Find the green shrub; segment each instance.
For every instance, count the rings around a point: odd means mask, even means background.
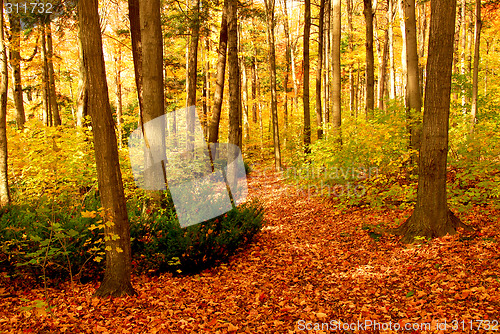
[[[134,256],[134,262],[141,270],[158,271],[175,271],[185,273],[196,272],[226,259],[236,251],[239,246],[249,241],[261,229],[263,220],[263,209],[257,202],[253,201],[241,205],[223,215],[196,225],[181,228],[179,224],[173,209],[166,209],[158,211],[149,222],[145,223],[137,221],[131,224],[132,248]]]

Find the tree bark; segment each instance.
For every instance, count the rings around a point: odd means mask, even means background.
[[[187,93],[187,108],[196,108],[197,77],[198,52],[198,48],[200,33],[200,0],[197,0],[196,3],[191,24],[192,24],[191,33],[191,38],[189,47],[188,58]],[[195,128],[194,117],[187,117],[187,145],[186,150],[192,154],[194,151],[194,134]]]
[[[21,62],[20,49],[21,45],[20,30],[20,18],[18,14],[13,11],[8,15],[9,19],[11,34],[11,38],[9,50],[10,62],[12,70],[13,87],[14,93],[13,95],[16,109],[16,123],[18,128],[22,129],[26,120],[23,99],[21,75]]]
[[[332,97],[333,107],[332,114],[334,133],[338,143],[342,145],[341,128],[341,108],[342,104],[341,97],[341,0],[333,0],[332,7],[333,11],[332,20],[332,25],[333,29],[332,34],[333,43],[332,50],[332,65],[333,69],[332,90]]]
[[[373,38],[373,17],[372,0],[363,0],[364,4],[364,14],[366,25],[366,41],[365,45],[366,47],[366,104],[365,108],[366,118],[369,118],[373,112],[374,108],[374,61]]]
[[[131,284],[131,254],[129,224],[121,174],[113,119],[110,107],[99,19],[97,0],[80,0],[77,5],[80,25],[80,37],[82,44],[89,91],[89,112],[91,116],[99,190],[102,204],[106,213],[106,221],[112,224],[105,224],[106,247],[110,250],[106,250],[106,266],[104,280],[95,293],[98,297],[113,296],[117,297],[136,294]]]
[[[324,28],[324,15],[326,0],[320,0],[320,8],[318,20],[319,20],[318,39],[318,56],[316,72],[316,104],[316,109],[315,107],[316,115],[317,138],[321,140],[323,136],[322,105],[321,90],[322,86],[323,54],[323,46],[324,42],[323,38]]]
[[[446,191],[446,172],[448,145],[448,137],[453,49],[456,0],[431,1],[431,16],[430,35],[427,66],[427,77],[423,125],[423,133],[420,151],[419,166],[419,176],[416,206],[410,218],[393,232],[403,236],[401,241],[409,243],[414,242],[417,236],[432,238],[456,233],[456,228],[460,226],[466,226],[448,209]]]
[[[394,7],[394,0],[388,0],[388,13],[387,11],[388,19],[388,33],[389,55],[389,97],[392,101],[396,96],[395,81],[395,74],[394,51],[394,43],[393,39],[394,35],[393,29],[394,25],[394,18],[395,14]]]
[[[472,92],[471,107],[471,120],[470,133],[474,133],[474,128],[477,121],[477,110],[478,88],[478,80],[480,53],[480,41],[482,24],[481,15],[481,0],[476,0],[476,9],[475,7],[476,18],[474,32],[475,30],[474,45],[474,51],[473,74]]]
[[[421,101],[419,81],[418,56],[415,9],[415,0],[403,0],[403,8],[405,20],[406,51],[407,73],[406,99],[407,117],[410,139],[410,148],[416,150],[419,148],[420,138],[420,125],[419,116],[421,112]]]
[[[134,66],[134,71],[137,90],[139,108],[140,118],[140,123],[142,126],[143,93],[143,87],[142,80],[143,76],[142,72],[142,45],[141,38],[140,23],[139,0],[128,0],[129,18],[133,60]]]
[[[42,77],[42,113],[43,123],[47,126],[52,126],[52,117],[50,99],[50,92],[49,88],[50,84],[49,82],[47,48],[46,35],[45,22],[40,25],[42,39],[41,39]]]
[[[7,58],[4,36],[4,29],[3,0],[0,0],[0,208],[10,204],[11,201],[8,183],[8,161],[7,138],[6,120],[7,112],[8,73]]]
[[[277,106],[276,75],[276,66],[275,43],[275,38],[274,31],[275,21],[274,16],[275,0],[265,0],[267,23],[268,38],[271,81],[271,111],[273,130],[273,140],[274,154],[275,170],[278,171],[282,169],[281,160],[281,155],[279,134],[279,130]]]
[[[85,74],[86,69],[84,64],[83,53],[83,47],[81,43],[81,38],[78,42],[79,44],[79,79],[78,83],[77,106],[77,113],[76,117],[77,123],[77,127],[83,127],[85,123],[85,118],[88,114],[88,86],[86,80],[87,75]]]
[[[51,24],[49,20],[46,24],[47,34],[46,33],[47,49],[47,59],[48,71],[49,87],[48,85],[50,109],[53,117],[54,126],[58,126],[61,125],[61,119],[57,102],[57,97],[55,83],[54,67],[53,65],[54,61],[54,57],[52,37]]]
[[[304,149],[306,154],[310,152],[311,137],[310,114],[310,110],[309,73],[310,68],[309,57],[309,41],[310,37],[311,17],[311,7],[310,0],[305,0],[304,24],[303,45],[303,97],[304,119]]]
[[[213,106],[209,132],[209,143],[217,143],[219,139],[219,126],[222,107],[224,88],[224,83],[226,63],[227,42],[228,42],[227,12],[228,0],[225,0],[223,9],[219,39],[217,67],[216,82],[214,94],[214,102]]]

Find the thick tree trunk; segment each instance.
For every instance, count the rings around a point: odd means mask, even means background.
[[[0,208],[10,204],[10,195],[8,183],[8,161],[7,138],[6,124],[7,108],[8,77],[7,57],[4,36],[4,25],[3,4],[3,0],[0,0]]]
[[[319,20],[318,39],[318,56],[316,72],[316,99],[315,103],[317,134],[317,139],[322,139],[323,134],[322,107],[321,91],[322,85],[321,80],[322,82],[323,50],[323,46],[324,42],[323,38],[324,28],[324,12],[325,8],[326,0],[320,0],[320,8],[318,20]]]
[[[26,120],[23,99],[21,75],[21,62],[20,49],[21,45],[20,30],[20,19],[17,13],[11,12],[9,15],[9,19],[11,34],[11,39],[9,47],[10,63],[12,70],[13,88],[14,94],[13,94],[16,110],[16,123],[18,128],[22,129]]]
[[[310,37],[311,17],[311,7],[310,0],[305,0],[304,24],[303,45],[303,97],[304,119],[304,149],[306,154],[310,152],[311,137],[310,114],[310,110],[309,73],[310,68],[309,57],[309,41]]]
[[[393,232],[402,235],[402,241],[409,243],[416,241],[415,237],[419,236],[431,238],[444,236],[448,234],[455,234],[458,226],[466,226],[448,209],[446,191],[446,168],[447,162],[449,118],[453,49],[456,0],[431,1],[431,18],[430,35],[427,68],[427,78],[423,125],[423,133],[420,151],[419,166],[419,176],[416,206],[410,218]]]
[[[415,9],[415,0],[403,0],[403,6],[405,21],[406,51],[407,73],[406,100],[407,116],[408,126],[410,137],[410,148],[417,150],[420,144],[420,125],[419,116],[421,112],[421,101],[419,81],[418,56]]]
[[[48,74],[49,84],[48,88],[50,97],[49,99],[51,114],[52,112],[55,127],[61,125],[61,119],[57,102],[57,98],[56,91],[55,82],[54,65],[53,67],[54,59],[53,45],[52,38],[51,25],[50,21],[46,23],[47,34],[46,38],[47,44],[47,56]]]
[[[332,7],[333,11],[332,20],[332,40],[332,65],[333,69],[332,90],[332,98],[333,106],[332,115],[334,132],[334,136],[337,137],[337,142],[342,145],[341,128],[341,108],[342,104],[341,97],[341,0],[333,0]],[[352,86],[350,90],[354,90]]]
[[[214,101],[212,109],[212,115],[209,132],[209,143],[217,143],[219,139],[219,126],[222,107],[224,88],[224,83],[226,64],[226,57],[228,37],[227,24],[227,12],[228,0],[225,0],[223,9],[219,41],[217,67],[216,81],[214,95]]]
[[[106,267],[104,279],[102,283],[95,293],[99,297],[134,295],[135,291],[131,284],[131,254],[129,224],[120,168],[114,124],[110,107],[103,52],[97,0],[79,0],[78,5],[78,13],[80,25],[80,31],[89,90],[89,112],[91,116],[99,189],[102,205],[107,213],[106,220],[112,223],[105,226],[106,246],[110,248],[106,253]]]
[[[366,90],[366,102],[365,109],[366,117],[369,118],[373,112],[374,108],[374,61],[373,38],[373,17],[372,0],[364,0],[364,14],[366,25]]]
[[[276,66],[275,43],[274,29],[275,23],[274,16],[275,0],[265,0],[266,9],[268,38],[271,80],[271,110],[273,133],[273,140],[275,169],[278,171],[282,169],[281,160],[281,155],[279,134],[279,130],[277,106],[276,76]]]
[[[472,91],[471,108],[471,120],[470,133],[474,132],[475,123],[477,122],[477,110],[478,88],[478,80],[480,53],[480,40],[482,23],[481,16],[481,0],[476,0],[476,6],[475,13],[476,13],[474,45],[474,52],[473,75]]]

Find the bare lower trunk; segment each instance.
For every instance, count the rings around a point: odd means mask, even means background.
[[[374,108],[374,61],[373,38],[373,17],[372,0],[364,0],[364,14],[366,25],[366,90],[366,104],[365,109],[366,117],[368,118],[372,115]]]

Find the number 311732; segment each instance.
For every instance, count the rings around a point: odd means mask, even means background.
[[[17,14],[27,13],[40,14],[52,14],[52,10],[53,6],[50,2],[45,3],[41,2],[34,2],[30,3],[26,2],[18,3],[5,2],[5,10],[8,15],[12,13]]]

